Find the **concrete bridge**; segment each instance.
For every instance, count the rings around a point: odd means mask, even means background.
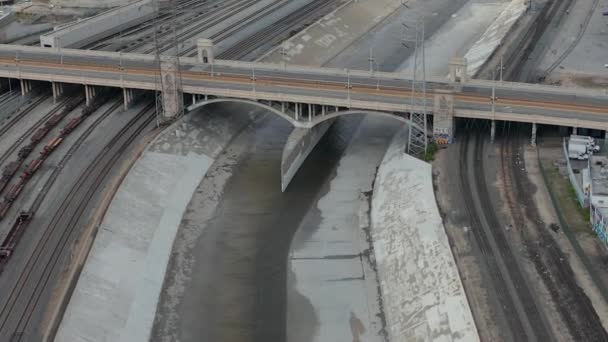
[[[22,92],[31,90],[30,81],[51,81],[54,96],[60,95],[64,83],[84,85],[88,101],[93,95],[97,86],[123,88],[126,107],[132,99],[131,89],[138,89],[162,91],[164,116],[170,118],[181,113],[184,107],[184,94],[192,94],[193,103],[189,109],[223,101],[237,101],[263,107],[289,121],[296,127],[309,128],[334,117],[356,113],[369,113],[389,116],[408,123],[411,114],[425,111],[433,115],[434,136],[442,142],[450,141],[453,133],[453,119],[457,117],[532,123],[534,135],[537,123],[608,130],[608,95],[603,91],[492,81],[471,80],[457,77],[466,74],[466,64],[451,64],[451,79],[428,79],[426,99],[417,94],[412,104],[411,79],[406,74],[305,67],[288,65],[214,60],[211,51],[199,49],[199,58],[162,57],[160,61],[149,55],[124,53],[0,45],[0,77],[20,79]]]

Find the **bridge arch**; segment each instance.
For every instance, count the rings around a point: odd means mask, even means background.
[[[315,115],[310,122],[304,118],[297,120],[292,116],[276,108],[261,102],[253,100],[234,98],[215,98],[197,102],[187,107],[189,111],[203,107],[210,104],[227,102],[248,104],[254,106],[265,109],[277,115],[291,123],[294,127],[303,128],[311,128],[325,121],[342,116],[356,114],[367,114],[381,116],[391,118],[406,124],[412,125],[412,121],[404,115],[400,115],[393,113],[363,109],[355,109],[341,110],[328,113],[324,115]],[[415,125],[418,129],[422,130],[422,128]]]

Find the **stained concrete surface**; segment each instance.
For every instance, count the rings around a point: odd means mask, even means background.
[[[104,219],[67,309],[55,341],[144,341],[148,339],[174,236],[184,209],[197,185],[214,158],[236,133],[249,123],[251,114],[241,108],[241,114],[228,121],[220,114],[206,112],[195,114],[187,121],[175,125],[156,140],[133,168],[117,193]]]
[[[385,341],[376,275],[367,255],[371,248],[365,232],[369,229],[369,198],[376,170],[393,135],[400,126],[390,119],[367,116],[362,122],[351,143],[340,160],[334,174],[324,186],[324,194],[317,199],[298,228],[291,245],[289,261],[290,276],[287,283],[289,308],[287,321],[288,341],[338,341],[343,340],[364,341]],[[307,314],[298,310],[303,301],[315,309]]]
[[[189,205],[178,234],[170,267],[153,334],[155,341],[284,341],[286,332],[285,316],[286,304],[287,255],[289,243],[296,228],[295,222],[299,222],[346,146],[356,122],[344,120],[334,125],[305,162],[285,194],[280,191],[280,165],[282,148],[291,128],[287,123],[272,117],[268,117],[238,136],[211,168],[208,175],[199,186]],[[302,310],[312,310],[309,306]]]
[[[479,337],[439,213],[434,195],[430,165],[402,152],[408,136],[403,131],[394,138],[377,173],[372,203],[371,220],[372,224],[371,235],[373,241],[389,336],[391,341],[478,341]]]

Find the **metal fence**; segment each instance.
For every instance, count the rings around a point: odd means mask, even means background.
[[[569,180],[575,191],[576,196],[579,203],[582,207],[588,207],[588,202],[589,204],[588,197],[584,193],[582,189],[581,185],[577,180],[571,166],[570,159],[569,160],[566,138],[563,138],[563,148],[564,156],[566,161]]]

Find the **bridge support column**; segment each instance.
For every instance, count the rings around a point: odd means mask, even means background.
[[[294,110],[295,114],[295,119],[296,121],[299,120],[300,110],[300,104],[296,103],[293,105],[295,106]]]
[[[25,80],[21,79],[20,82],[22,96],[24,96],[30,92],[32,88],[31,83],[29,80]]]
[[[324,105],[321,106],[322,116],[325,116],[326,112],[326,106]]]
[[[57,103],[57,99],[63,95],[63,84],[55,82],[52,82],[52,86],[53,102],[55,104]]]
[[[491,120],[491,129],[490,136],[492,144],[495,140],[496,125],[496,121],[495,120]]]
[[[89,105],[90,105],[95,96],[96,93],[95,88],[94,86],[85,85],[85,98],[87,107]]]
[[[313,111],[313,106],[312,104],[308,104],[308,121],[310,122],[312,121]]]
[[[531,144],[532,146],[536,146],[537,127],[537,124],[533,122],[532,127]]]
[[[162,101],[163,113],[162,115],[163,119],[168,121],[174,119],[183,112],[184,100],[181,91],[179,88],[177,73],[178,69],[177,60],[175,57],[163,57],[161,61],[161,76],[163,80],[162,85]]]
[[[577,135],[577,127],[573,127],[572,129],[572,133],[573,135]]]
[[[123,88],[123,104],[125,112],[127,110],[128,110],[133,101],[134,97],[134,91],[131,89]]]
[[[438,90],[434,96],[433,127],[433,134],[435,142],[440,145],[448,144],[452,142],[454,132],[454,105],[453,94],[448,91],[440,91]]]

